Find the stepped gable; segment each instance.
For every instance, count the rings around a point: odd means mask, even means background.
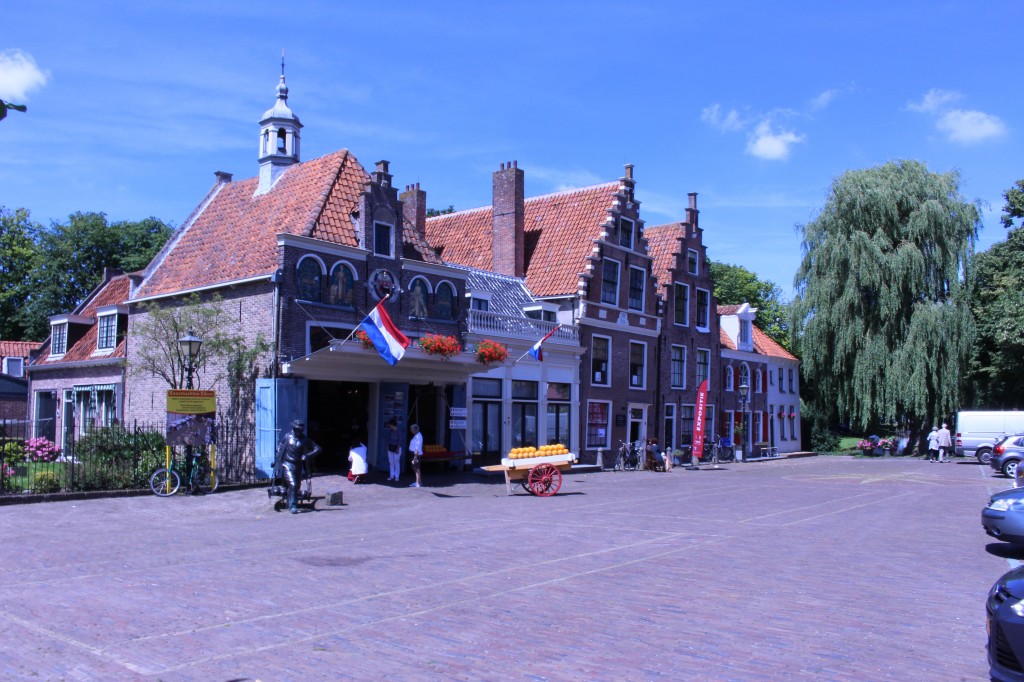
[[[285,170],[270,191],[255,197],[259,177],[218,183],[192,217],[183,224],[150,266],[135,298],[163,295],[270,275],[278,266],[277,233],[312,237],[348,246],[359,246],[350,215],[357,209],[359,196],[369,177],[356,158],[346,149],[310,161],[293,165]]]
[[[793,360],[798,359],[761,330],[755,325],[753,325],[753,341],[756,352],[763,355]]]
[[[577,293],[580,274],[586,272],[587,258],[593,252],[593,241],[600,238],[603,225],[620,186],[618,181],[530,198],[524,201],[524,214],[526,286],[537,296],[571,295]],[[443,261],[484,270],[493,270],[492,227],[493,207],[483,207],[430,218],[426,222],[427,241],[437,249]]]
[[[672,272],[676,267],[676,254],[683,252],[682,241],[685,237],[685,225],[678,222],[669,224],[643,228],[643,236],[647,243],[647,249],[652,261],[652,271],[659,284],[663,287],[670,285],[674,279]]]
[[[101,357],[94,356],[97,346],[98,325],[97,320],[97,309],[108,306],[125,304],[129,298],[131,282],[129,275],[120,275],[112,278],[78,309],[74,314],[94,319],[92,323],[81,337],[76,340],[59,359],[48,364],[52,366],[65,363],[78,362],[99,359],[105,360],[113,357],[120,358],[125,357],[126,337],[121,338],[112,352],[105,352]],[[47,360],[50,354],[50,344],[46,343],[35,364],[41,364]]]

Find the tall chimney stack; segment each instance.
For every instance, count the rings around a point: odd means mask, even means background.
[[[690,226],[693,233],[695,233],[698,228],[698,218],[699,212],[697,209],[697,192],[689,192],[688,195],[689,201],[689,205],[686,211],[686,221]]]
[[[517,160],[502,164],[499,171],[493,173],[492,183],[493,191],[492,266],[496,273],[519,277],[525,276],[524,174],[517,166]]]
[[[425,239],[426,203],[426,192],[420,189],[419,183],[406,186],[405,190],[399,197],[403,206],[403,217],[406,222],[414,227],[416,232],[421,238]]]

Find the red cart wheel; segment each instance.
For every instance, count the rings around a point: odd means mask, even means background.
[[[528,489],[535,495],[542,496],[550,496],[555,494],[559,490],[562,479],[561,471],[555,465],[544,463],[546,464],[540,464],[530,469],[527,478]]]

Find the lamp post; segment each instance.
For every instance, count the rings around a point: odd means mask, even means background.
[[[179,338],[178,341],[181,352],[186,362],[185,368],[186,374],[186,389],[191,390],[194,388],[193,383],[193,377],[195,370],[195,362],[199,355],[203,340],[195,335],[193,331],[189,330],[188,334]]]
[[[746,440],[748,427],[747,422],[746,408],[749,390],[749,385],[745,382],[738,387],[741,411],[741,424],[743,428],[743,433],[741,445],[741,459],[745,460],[746,448]]]

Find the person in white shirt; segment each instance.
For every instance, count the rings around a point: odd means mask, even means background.
[[[950,451],[952,444],[950,431],[949,431],[946,423],[942,423],[942,428],[938,431],[939,457],[939,461],[950,461]]]
[[[351,448],[349,453],[350,469],[348,475],[348,479],[354,483],[360,483],[363,476],[367,475],[368,469],[366,458],[366,453],[367,449],[365,445],[361,444]]]
[[[421,433],[417,424],[411,424],[410,431],[414,434],[409,444],[409,451],[412,458],[412,467],[415,474],[415,482],[408,487],[421,488],[421,471],[420,462],[423,451],[423,438]]]
[[[928,447],[928,461],[935,461],[938,459],[939,451],[939,431],[937,426],[933,426],[932,431],[927,435]]]

